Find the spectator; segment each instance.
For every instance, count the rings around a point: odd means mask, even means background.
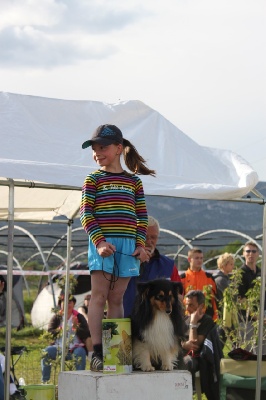
[[[85,294],[84,301],[83,305],[78,308],[78,312],[82,314],[85,318],[87,321],[88,323],[88,309],[91,297],[91,292],[89,292],[86,296]]]
[[[223,253],[225,254],[220,255],[218,259],[217,260],[217,265],[219,270],[217,273],[213,274],[213,277],[215,281],[217,290],[216,297],[218,304],[223,300],[223,295],[224,291],[228,286],[230,282],[230,278],[229,275],[231,274],[234,267],[234,258],[232,254],[228,253]]]
[[[10,374],[10,378],[9,391],[10,394],[9,399],[12,400],[25,400],[26,398],[22,392],[18,390],[13,378],[12,374]],[[4,375],[5,371],[5,356],[2,354],[0,354],[0,366],[1,370],[0,375],[0,400],[1,400],[1,390],[2,392],[1,385],[1,375]]]
[[[74,309],[76,299],[71,294],[68,301],[68,325],[67,338],[68,352],[66,356],[66,360],[73,359],[77,370],[84,370],[86,366],[86,355],[88,351],[90,340],[90,334],[87,322],[83,316]],[[48,330],[52,335],[54,339],[53,343],[44,350],[45,354],[41,362],[42,370],[42,382],[45,383],[50,380],[51,368],[51,360],[55,360],[58,352],[61,352],[62,344],[62,331],[64,316],[63,314],[64,310],[64,295],[61,295],[59,299],[58,305],[60,308],[59,312],[53,316],[48,325]]]
[[[88,309],[90,303],[91,297],[91,290],[86,296],[85,294],[84,301],[84,306],[88,308],[86,309]]]
[[[201,290],[205,294],[206,300],[206,313],[212,316],[213,320],[216,321],[218,317],[218,313],[215,296],[216,294],[216,285],[211,273],[206,272],[202,269],[203,261],[203,251],[197,248],[193,248],[188,251],[188,255],[189,267],[187,271],[180,274],[181,281],[183,285],[184,292],[185,294],[192,290]]]
[[[12,376],[10,374],[10,400],[21,400],[25,399],[24,395],[18,390],[15,384]],[[5,371],[5,356],[2,354],[0,354],[0,400],[4,400],[4,384],[3,375]],[[1,278],[0,280],[0,297],[2,297],[4,290],[5,283]],[[1,300],[0,302],[0,309],[1,307]]]
[[[259,256],[259,249],[256,243],[252,242],[247,242],[243,248],[243,255],[245,259],[245,264],[241,266],[242,274],[242,281],[238,288],[240,297],[245,299],[246,294],[249,289],[253,287],[254,280],[261,275],[260,270],[256,264]]]
[[[174,261],[166,256],[160,254],[156,247],[159,236],[160,230],[159,222],[153,216],[148,216],[148,224],[145,244],[145,248],[146,252],[150,255],[150,260],[147,262],[141,264],[140,269],[140,273],[139,277],[132,277],[130,280],[124,295],[123,301],[124,307],[124,316],[128,318],[131,314],[136,294],[137,294],[137,282],[147,282],[154,279],[163,278],[171,279],[172,281],[176,281],[181,282],[177,268],[174,263]],[[181,294],[182,292],[182,286],[181,288]]]
[[[184,356],[183,360],[186,367],[192,374],[193,389],[195,392],[195,375],[196,371],[200,371],[201,390],[206,396],[208,400],[219,400],[219,386],[220,360],[222,357],[222,352],[219,339],[217,334],[216,325],[212,318],[209,315],[205,314],[205,297],[202,291],[198,290],[190,290],[185,296],[185,304],[187,316],[185,321],[187,330],[186,339],[180,343],[184,352]],[[204,353],[210,350],[205,345],[205,340],[207,337],[212,346],[213,351],[205,357]]]
[[[217,264],[219,271],[213,275],[216,284],[217,290],[216,296],[220,318],[222,318],[227,329],[225,330],[222,326],[217,327],[222,346],[223,348],[227,339],[227,333],[230,337],[230,330],[232,327],[232,322],[231,313],[228,312],[226,303],[223,302],[223,295],[225,290],[230,283],[230,279],[229,275],[231,274],[234,267],[234,258],[232,254],[228,253],[223,253],[225,254],[220,255],[217,260]]]
[[[242,272],[242,279],[238,289],[239,296],[242,302],[245,300],[248,290],[252,288],[256,279],[261,276],[261,272],[257,265],[257,261],[259,257],[259,249],[256,243],[249,241],[244,245],[243,250],[243,255],[245,259],[245,264],[240,268]],[[246,341],[253,339],[254,329],[252,322],[252,318],[248,315],[248,322],[247,319],[246,310],[243,308],[242,313],[243,318],[240,322],[240,333]],[[266,344],[263,344],[263,353],[266,354]],[[247,345],[246,350],[250,350],[251,346]],[[266,300],[265,298],[264,311],[266,308]]]

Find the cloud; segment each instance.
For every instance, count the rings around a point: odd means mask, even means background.
[[[137,21],[146,14],[141,7],[133,7],[130,1],[123,7],[116,8],[117,1],[104,2],[98,1],[48,0],[39,1],[21,0],[10,1],[4,0],[0,18],[0,44],[1,48],[0,59],[0,66],[15,68],[27,67],[36,68],[49,68],[76,64],[85,60],[95,60],[109,57],[117,52],[118,48],[111,40],[109,33],[121,30]]]
[[[97,41],[93,42],[89,40],[84,43],[84,40],[77,35],[49,35],[28,26],[23,28],[8,28],[2,31],[0,37],[0,45],[1,49],[0,58],[0,65],[8,67],[40,67],[45,68],[75,64],[82,60],[99,59],[106,58],[116,53],[117,49],[114,45],[106,43],[102,44]]]
[[[121,4],[121,0],[117,1],[91,1],[83,0],[76,2],[72,0],[65,0],[64,3],[66,7],[65,8],[63,17],[59,28],[68,30],[72,29],[79,30],[93,34],[105,34],[114,31],[118,31],[138,21],[146,15],[147,15],[147,11],[145,11],[141,5],[133,7],[128,1],[125,2],[124,7]]]

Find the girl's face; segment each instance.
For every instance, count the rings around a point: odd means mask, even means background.
[[[121,169],[120,158],[121,153],[123,149],[121,144],[115,145],[117,144],[112,144],[107,146],[99,145],[101,144],[94,143],[92,146],[93,154],[93,158],[96,163],[101,166],[101,169],[114,172],[118,169]]]

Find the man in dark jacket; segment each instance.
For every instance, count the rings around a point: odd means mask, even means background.
[[[208,400],[212,400],[219,399],[219,370],[214,367],[218,365],[222,354],[219,338],[216,329],[216,325],[212,318],[204,312],[205,306],[205,297],[202,291],[198,290],[190,290],[185,296],[185,303],[187,315],[188,315],[186,319],[187,333],[185,340],[181,343],[183,351],[184,357],[183,359],[185,366],[192,374],[193,389],[195,390],[195,375],[196,371],[200,371],[201,379],[201,387]],[[210,340],[205,342],[206,338],[209,337],[211,332],[213,332],[212,336],[216,338],[215,343],[211,344],[211,351],[207,351],[210,344]],[[213,352],[213,350],[216,346],[219,347],[219,354]],[[205,365],[206,370],[202,372],[201,364]],[[218,397],[213,394],[216,393]]]
[[[239,296],[242,302],[244,302],[248,291],[254,286],[255,282],[261,275],[261,270],[258,268],[257,263],[259,256],[259,248],[255,242],[249,241],[244,245],[243,250],[243,255],[245,259],[245,264],[241,267],[242,277],[240,285],[238,287]],[[251,317],[247,315],[247,311],[243,307],[242,314],[242,318],[240,318],[239,325],[241,328],[240,333],[244,341],[248,342],[254,339],[254,330],[253,323]],[[263,354],[266,354],[266,344],[264,340],[262,350]],[[252,345],[248,344],[245,349],[249,351],[252,347]],[[265,295],[265,299],[264,310],[266,310],[266,292]]]
[[[178,271],[173,260],[166,256],[160,254],[156,247],[158,241],[160,230],[159,222],[153,216],[148,216],[148,224],[145,245],[145,251],[149,254],[150,258],[149,262],[142,263],[140,269],[140,275],[137,277],[131,277],[123,298],[124,312],[125,318],[130,317],[137,293],[137,284],[140,282],[147,282],[155,279],[162,278],[171,279],[169,280],[180,282],[180,291],[182,295],[182,286]]]
[[[68,352],[65,359],[74,359],[76,370],[84,370],[86,366],[86,356],[89,348],[90,334],[88,325],[83,315],[74,310],[76,300],[74,296],[70,295],[69,297],[68,304],[67,327],[67,338]],[[41,361],[42,373],[42,382],[44,383],[50,380],[51,368],[51,360],[55,360],[58,352],[61,352],[62,344],[62,331],[64,316],[64,295],[61,295],[58,304],[60,309],[51,319],[48,326],[48,331],[54,339],[51,345],[44,350],[44,356]]]

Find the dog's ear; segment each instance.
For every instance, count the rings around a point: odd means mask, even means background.
[[[149,288],[150,284],[149,282],[139,282],[137,285],[137,289],[139,294],[141,295]]]
[[[174,290],[174,291],[177,295],[180,294],[182,295],[183,293],[183,286],[181,282],[172,281],[173,286]]]
[[[150,283],[148,282],[139,282],[137,285],[138,293],[141,299],[141,302],[145,301],[145,299],[147,299],[150,287]]]

